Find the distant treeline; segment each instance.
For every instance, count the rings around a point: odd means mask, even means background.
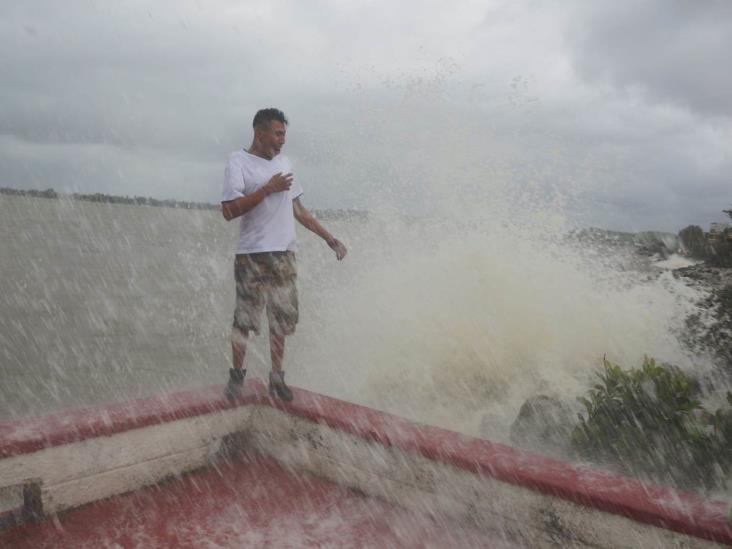
[[[219,204],[182,201],[170,199],[161,200],[148,197],[113,196],[101,193],[86,194],[76,193],[59,193],[51,188],[42,191],[33,189],[28,190],[0,187],[0,195],[24,196],[54,199],[60,198],[102,203],[177,208],[181,209],[214,210],[221,209]],[[322,210],[313,210],[313,214],[320,219],[340,219],[363,220],[367,219],[368,215],[366,211],[354,209],[326,209]]]
[[[135,196],[136,197],[122,196],[116,196],[99,193],[88,194],[76,193],[58,193],[52,188],[42,191],[32,189],[28,190],[16,189],[0,187],[0,194],[20,196],[26,196],[55,199],[64,198],[91,202],[117,204],[140,205],[159,207],[166,207],[188,209],[198,209],[202,210],[213,209],[218,209],[219,205],[215,204],[181,201],[170,199],[160,200],[155,198]]]

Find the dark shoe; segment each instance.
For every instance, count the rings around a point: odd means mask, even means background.
[[[232,402],[241,398],[243,383],[246,372],[246,370],[233,368],[229,370],[230,376],[224,392],[225,397]]]
[[[284,378],[284,371],[276,372],[272,371],[269,376],[269,392],[271,396],[276,396],[281,399],[287,401],[293,401],[293,396],[292,392],[285,383]]]

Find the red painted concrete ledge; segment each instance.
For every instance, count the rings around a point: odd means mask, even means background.
[[[732,527],[727,520],[727,504],[722,501],[706,499],[697,494],[646,483],[599,469],[565,462],[498,443],[466,436],[441,428],[418,424],[397,416],[294,387],[295,400],[290,403],[272,400],[262,380],[248,380],[244,397],[234,405],[222,397],[222,387],[218,385],[102,406],[60,412],[45,416],[0,423],[0,459],[65,444],[250,404],[271,406],[281,410],[384,445],[418,453],[430,459],[450,464],[456,467],[604,511],[622,515],[637,521],[702,538],[732,545]]]

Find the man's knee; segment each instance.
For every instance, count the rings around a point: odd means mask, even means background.
[[[238,347],[245,347],[247,343],[248,339],[249,329],[241,329],[235,326],[232,329],[231,340],[232,344]]]

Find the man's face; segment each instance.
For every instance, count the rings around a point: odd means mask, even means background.
[[[271,159],[279,154],[286,141],[286,125],[279,121],[270,121],[268,128],[266,125],[257,129],[257,135],[259,142],[261,152],[266,158]]]

